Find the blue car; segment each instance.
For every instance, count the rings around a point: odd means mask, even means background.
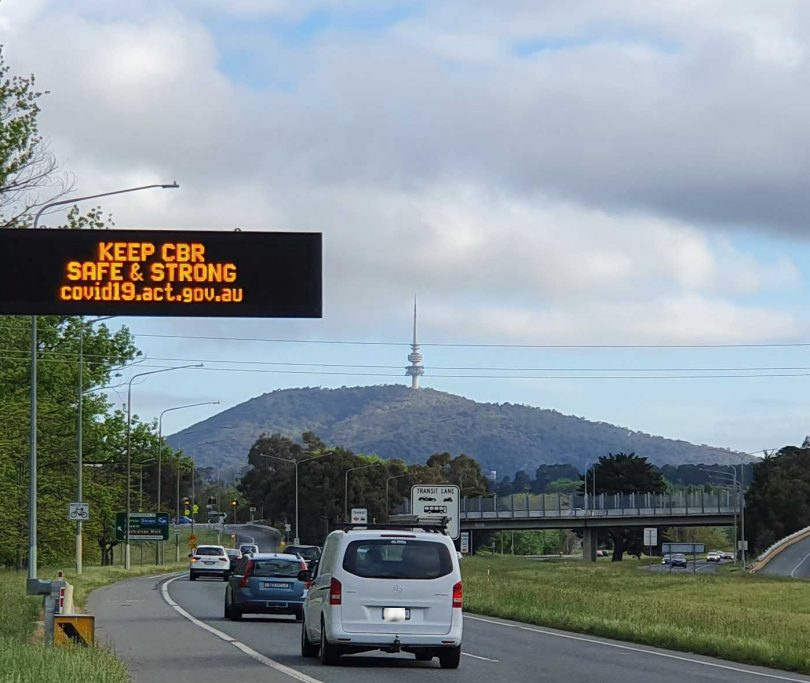
[[[231,620],[240,620],[243,614],[249,613],[262,614],[293,614],[299,622],[302,617],[303,601],[309,586],[306,571],[306,563],[295,555],[279,553],[258,553],[243,556],[230,576],[225,595],[224,617]]]

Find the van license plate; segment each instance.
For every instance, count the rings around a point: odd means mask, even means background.
[[[264,582],[264,588],[269,588],[286,589],[290,588],[290,583],[270,582]]]
[[[410,619],[410,609],[408,608],[394,607],[382,608],[382,619],[387,622],[398,622],[405,621]]]

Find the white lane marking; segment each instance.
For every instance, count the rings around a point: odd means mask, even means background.
[[[473,654],[465,652],[462,652],[462,655],[476,659],[495,663],[499,663],[499,660],[493,659],[486,657]]]
[[[193,616],[172,599],[167,589],[171,583],[181,577],[177,576],[164,582],[161,589],[164,600],[176,611],[182,616],[197,626],[218,637],[264,665],[305,683],[323,683],[323,682],[282,664],[256,651],[229,635],[209,625]]]
[[[651,650],[633,646],[607,642],[583,636],[553,632],[548,630],[534,627],[508,623],[469,615],[465,613],[463,618],[491,624],[528,631],[550,636],[595,644],[613,648],[667,658],[746,674],[795,683],[807,683],[808,678],[798,679],[780,675],[756,671],[730,665],[716,663],[668,653]]]
[[[808,553],[794,568],[791,572],[790,576],[793,578],[797,578],[795,575],[795,573],[804,562],[809,558],[810,558],[810,553]]]

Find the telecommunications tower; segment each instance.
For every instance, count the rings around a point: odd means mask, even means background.
[[[419,346],[417,342],[417,322],[416,299],[414,296],[413,332],[412,350],[408,356],[408,360],[412,365],[405,367],[405,374],[411,377],[411,389],[419,389],[419,377],[424,374],[424,366],[421,365],[423,359],[422,355],[419,351]]]

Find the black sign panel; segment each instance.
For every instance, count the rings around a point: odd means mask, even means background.
[[[120,315],[240,317],[322,317],[321,233],[108,230],[0,229],[0,314]]]

